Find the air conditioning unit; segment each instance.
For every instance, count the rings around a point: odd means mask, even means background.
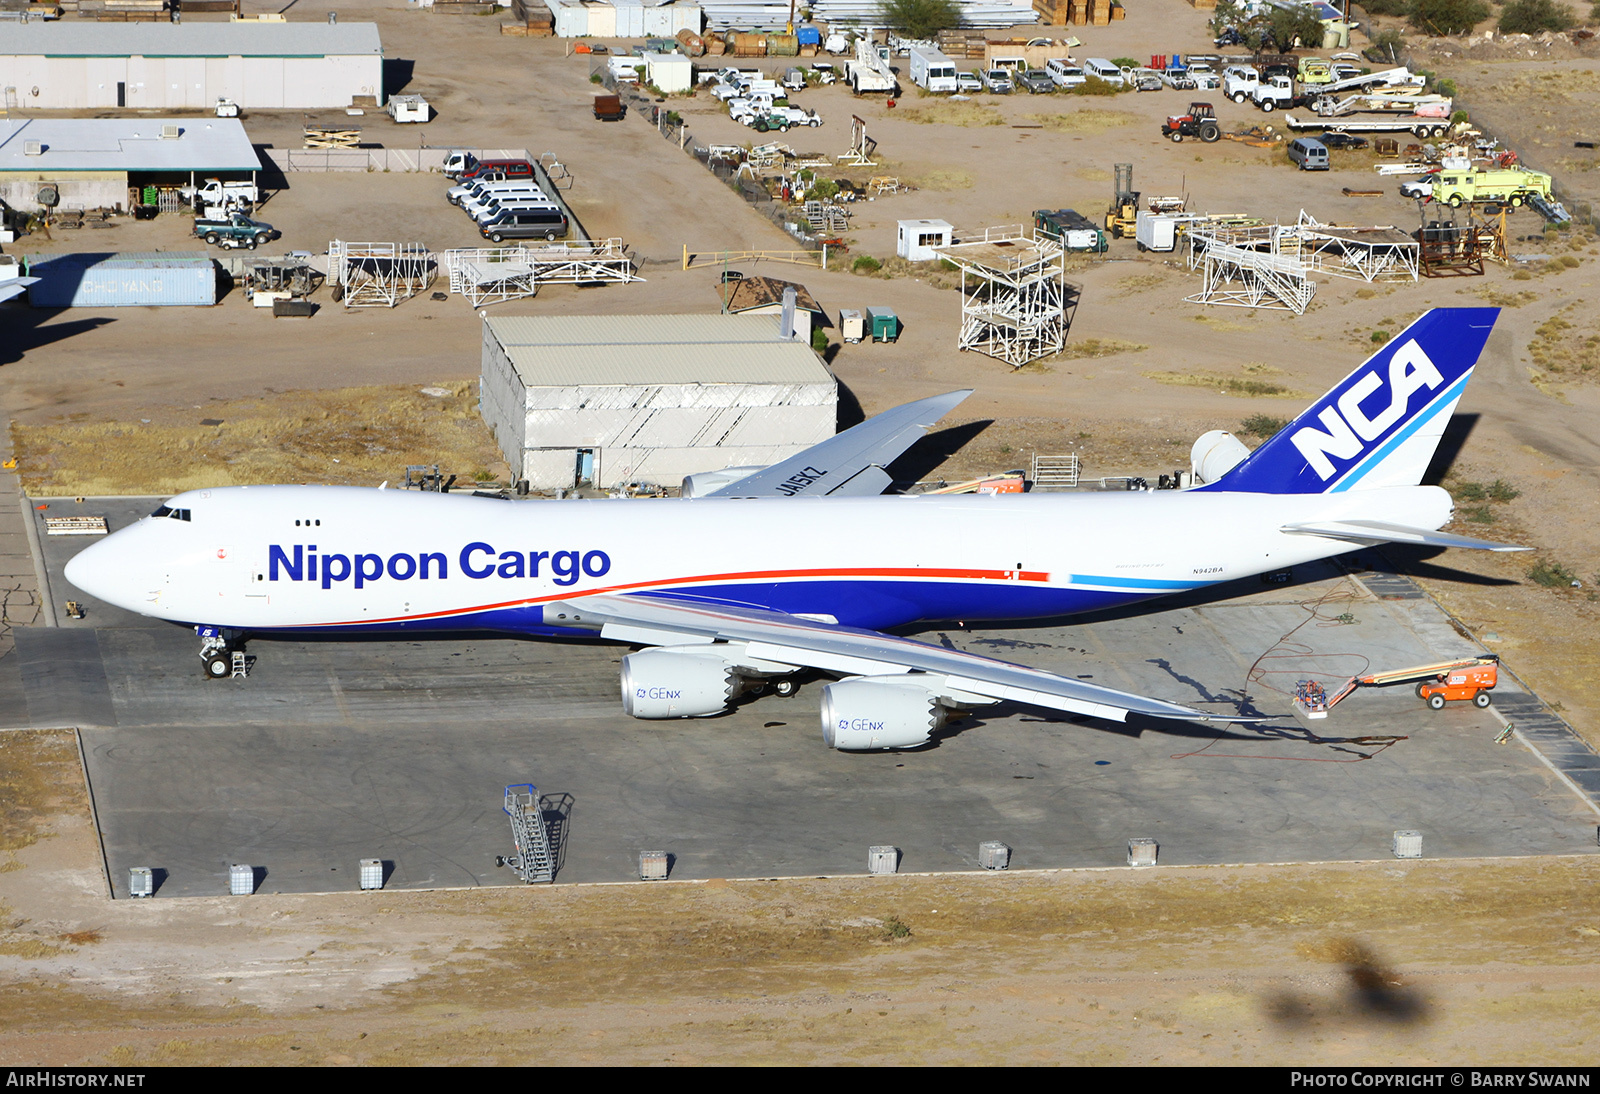
[[[176,124],[163,124],[161,128],[161,139],[179,139],[181,136],[181,127]]]
[[[39,156],[43,154],[44,150],[43,142],[39,141],[26,141],[24,147],[25,155],[30,156]]]

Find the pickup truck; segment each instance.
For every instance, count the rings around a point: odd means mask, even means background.
[[[251,249],[280,237],[281,233],[269,224],[255,220],[242,214],[234,213],[226,219],[207,220],[197,219],[194,226],[195,235],[207,243],[229,249],[240,247]]]

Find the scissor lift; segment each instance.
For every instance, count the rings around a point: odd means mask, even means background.
[[[1491,706],[1490,693],[1498,683],[1498,658],[1495,654],[1350,677],[1332,695],[1319,683],[1309,680],[1300,681],[1295,690],[1293,703],[1304,716],[1311,719],[1327,718],[1329,710],[1361,686],[1391,686],[1414,682],[1417,696],[1433,710],[1443,709],[1447,701],[1470,701],[1481,709]]]

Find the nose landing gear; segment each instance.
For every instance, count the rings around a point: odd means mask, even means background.
[[[222,679],[247,675],[247,664],[242,648],[242,637],[238,633],[216,627],[200,625],[195,630],[201,641],[199,655],[204,666],[205,675],[210,679]]]

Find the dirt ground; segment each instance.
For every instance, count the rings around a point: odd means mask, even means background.
[[[688,1064],[1362,1064],[1591,1065],[1600,1047],[1600,861],[1591,855],[1537,860],[1453,861],[773,880],[108,902],[69,731],[0,736],[0,782],[14,807],[0,842],[11,855],[0,868],[0,1064],[22,1064]]]
[[[16,848],[0,875],[1,1058],[8,1062],[1146,1062],[1590,1062],[1594,1059],[1595,863],[1573,860],[1049,874],[133,903],[107,901],[67,737],[1,740],[9,821],[30,777],[54,773]],[[840,346],[829,363],[864,414],[957,386],[976,389],[950,423],[989,423],[929,477],[1025,467],[1032,453],[1080,452],[1087,475],[1147,474],[1184,466],[1194,437],[1262,416],[1288,419],[1427,307],[1490,304],[1505,309],[1461,407],[1448,480],[1463,507],[1459,531],[1535,545],[1538,555],[1397,555],[1439,600],[1593,741],[1600,739],[1597,528],[1596,243],[1583,231],[1550,237],[1526,210],[1512,217],[1513,251],[1551,257],[1482,276],[1393,286],[1325,279],[1305,316],[1187,305],[1198,281],[1178,264],[1119,243],[1105,260],[1076,262],[1071,352],[1021,370],[956,350],[958,295],[914,275],[885,278],[767,263],[736,267],[802,281],[826,308],[890,305],[906,323],[898,344]],[[35,311],[0,305],[0,403],[13,423],[24,481],[37,488],[175,490],[199,473],[394,482],[430,443],[463,475],[503,472],[460,414],[479,371],[481,321],[461,299],[414,299],[389,312],[324,306],[312,320],[274,320],[231,293],[215,308]],[[1162,141],[1155,129],[1189,94],[976,98],[1000,124],[948,125],[913,93],[894,109],[835,87],[802,93],[827,124],[788,135],[796,149],[844,152],[852,112],[866,117],[885,173],[918,188],[855,206],[849,254],[892,255],[896,219],[942,217],[964,230],[1024,221],[1035,208],[1105,209],[1114,163],[1133,162],[1138,190],[1187,195],[1196,210],[1415,228],[1418,211],[1358,153],[1336,153],[1330,173],[1299,173],[1271,149]],[[643,314],[715,310],[714,269],[681,270],[683,252],[790,248],[791,240],[638,118],[603,126],[588,114],[588,62],[559,41],[500,37],[497,18],[445,17],[373,0],[355,0],[340,18],[378,20],[387,50],[440,115],[424,128],[365,118],[363,138],[399,146],[502,146],[554,152],[576,177],[568,197],[592,234],[626,238],[647,281],[603,288],[550,287],[503,313]],[[330,239],[423,241],[436,250],[477,241],[436,175],[296,173],[262,210],[292,248],[323,251]],[[1205,51],[1204,15],[1178,0],[1148,0],[1111,28],[1077,28],[1079,57]],[[1528,89],[1503,76],[1546,61],[1439,59],[1481,116],[1577,132],[1589,112],[1577,88],[1559,120],[1521,116]],[[180,217],[26,240],[11,251],[192,249]],[[699,98],[674,100],[700,143],[747,143],[751,136]],[[299,112],[247,116],[257,143],[298,144]],[[1582,588],[1529,581],[1533,561],[1560,565]],[[1264,119],[1213,94],[1228,129]],[[1385,189],[1383,198],[1346,198],[1344,189]],[[419,428],[434,412],[454,433]]]

